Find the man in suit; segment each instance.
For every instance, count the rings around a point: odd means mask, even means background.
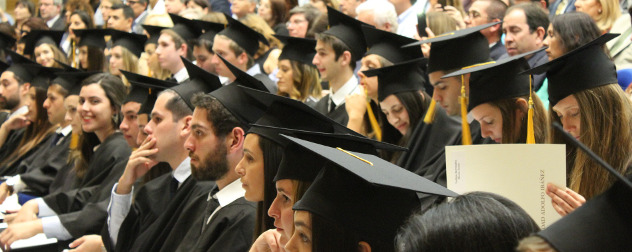
[[[142,25],[144,22],[148,12],[147,11],[148,1],[146,0],[129,0],[125,3],[132,8],[134,15],[134,19],[132,29],[133,32],[139,34],[143,34],[144,29],[143,29]]]
[[[575,0],[558,0],[553,3],[553,4],[549,5],[549,18],[551,19],[557,15],[573,12],[576,10],[575,5]]]
[[[500,21],[502,21],[507,7],[505,3],[499,0],[478,0],[471,4],[468,15],[465,17],[464,21],[468,27],[472,27],[489,23]],[[486,38],[488,40],[490,48],[490,56],[493,60],[497,60],[502,57],[506,57],[507,53],[506,49],[501,40],[502,32],[502,23],[500,23],[480,31]]]
[[[630,14],[624,14],[616,20],[612,27],[610,31],[612,33],[618,33],[622,35],[606,43],[606,45],[615,64],[617,69],[632,68],[632,42],[631,38],[632,32],[632,28]]]
[[[63,4],[62,0],[41,0],[39,3],[39,9],[41,18],[45,20],[48,27],[52,30],[64,30],[66,25],[65,18],[61,17],[62,5]]]

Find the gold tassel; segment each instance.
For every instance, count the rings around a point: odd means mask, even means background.
[[[75,41],[72,41],[71,52],[71,65],[73,68],[77,68],[76,59],[75,61],[75,56],[76,48]]]
[[[530,80],[530,89],[528,105],[529,105],[528,114],[527,136],[527,144],[535,144],[534,127],[533,123],[534,103],[532,97],[532,87],[531,76],[529,76]]]
[[[71,139],[69,145],[69,149],[74,150],[78,147],[79,137],[79,135],[78,134],[73,132],[71,135]]]
[[[148,77],[152,77],[152,72],[149,68],[148,71],[147,75]]]
[[[462,145],[471,145],[472,143],[471,134],[468,121],[467,118],[467,104],[468,102],[465,90],[464,79],[464,75],[461,75],[461,79],[462,83],[461,88],[461,95],[459,98],[461,104],[461,108],[462,130]]]
[[[424,123],[428,124],[432,124],[434,120],[434,118],[436,107],[436,102],[431,96],[431,102],[424,118]]]
[[[367,107],[367,111],[370,123],[374,133],[375,133],[376,139],[378,141],[382,141],[382,132],[379,124],[378,123],[371,106],[370,99],[367,99],[366,105]],[[365,95],[369,96],[368,95],[368,92],[365,88]]]

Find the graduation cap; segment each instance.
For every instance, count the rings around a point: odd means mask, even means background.
[[[256,90],[246,88],[242,88],[245,93],[253,99],[257,101],[267,108],[265,115],[260,118],[257,122],[258,125],[263,125],[310,131],[315,131],[329,133],[337,133],[350,134],[360,136],[359,134],[336,122],[315,110],[302,102],[288,98]]]
[[[64,31],[46,30],[32,30],[27,34],[20,39],[25,43],[24,54],[29,55],[34,55],[34,49],[39,46],[43,44],[49,44],[57,47],[60,43],[64,33]]]
[[[169,15],[174,24],[174,25],[171,29],[182,38],[186,41],[189,41],[198,38],[202,34],[202,30],[199,26],[197,22],[193,20],[185,18],[175,14],[169,13]]]
[[[121,31],[112,29],[107,29],[110,35],[113,42],[112,47],[113,48],[116,46],[121,46],[125,48],[138,57],[139,57],[144,50],[144,46],[147,39],[145,35],[126,32]]]
[[[568,135],[558,123],[554,123],[554,127],[571,143],[577,146],[617,178],[613,186],[604,193],[589,200],[582,206],[538,233],[537,235],[543,238],[557,250],[562,252],[569,251],[632,251],[632,240],[628,237],[632,230],[632,200],[632,190],[631,175],[624,177],[589,149],[572,136]]]
[[[4,71],[9,71],[13,73],[23,81],[29,84],[37,74],[39,64],[15,52],[10,50],[5,50],[10,56],[13,63]]]
[[[328,164],[322,169],[302,198],[293,206],[293,210],[302,210],[315,214],[356,232],[365,241],[372,245],[379,244],[389,247],[394,247],[392,243],[399,228],[411,214],[421,207],[416,192],[454,197],[459,195],[444,187],[384,160],[376,156],[350,151],[340,148],[329,147],[288,136],[289,140],[297,144],[327,160]]]
[[[132,87],[123,103],[134,102],[141,104],[146,100],[149,94],[149,88],[145,86],[140,85],[137,83],[130,82],[130,83]]]
[[[265,90],[270,91],[262,82],[235,66],[218,54],[217,55],[224,63],[227,67],[233,74],[235,77],[235,82],[243,86],[249,87],[260,90]]]
[[[0,49],[10,49],[15,44],[16,40],[13,36],[10,35],[3,32],[0,32]]]
[[[393,63],[399,63],[401,62],[424,57],[422,51],[417,47],[401,47],[405,45],[416,42],[417,40],[406,37],[393,33],[367,26],[362,26],[362,30],[368,47],[369,48],[365,55],[375,54],[383,57]]]
[[[182,56],[181,59],[189,75],[189,80],[183,84],[172,87],[171,89],[177,92],[192,110],[196,107],[191,104],[191,99],[196,92],[208,93],[216,90],[222,87],[222,85],[218,77],[215,75],[206,71],[206,70],[200,68]]]
[[[232,18],[231,16],[224,14],[228,21],[228,25],[225,29],[218,33],[220,35],[224,35],[232,40],[246,51],[250,56],[254,56],[259,48],[259,41],[269,46],[269,43],[265,37],[260,33],[252,29],[239,21]]]
[[[154,104],[157,98],[158,93],[166,89],[174,87],[178,85],[177,83],[163,80],[157,79],[134,73],[120,70],[134,87],[145,88],[147,92],[144,100],[140,101],[142,97],[138,97],[134,100],[142,104],[138,114],[150,114],[153,109]],[[134,89],[133,88],[128,97],[131,95]]]
[[[617,34],[606,33],[592,41],[549,62],[535,67],[522,73],[524,74],[537,74],[546,72],[549,85],[548,91],[550,104],[553,106],[566,97],[577,92],[592,88],[610,84],[617,83],[617,75],[615,65],[607,54],[603,52],[602,45],[619,35]]]
[[[367,77],[378,76],[378,100],[381,101],[392,94],[408,91],[423,91],[426,81],[420,66],[426,59],[416,59],[394,65],[377,69],[368,70],[363,72]]]
[[[4,62],[5,61],[0,61],[0,73],[4,72],[7,68],[9,68],[10,65]]]
[[[211,96],[215,98],[235,117],[241,122],[246,132],[249,128],[249,125],[257,121],[265,112],[265,106],[245,93],[241,84],[234,82],[216,90],[210,93]],[[267,93],[267,90],[260,90],[264,93]]]
[[[164,29],[170,29],[170,27],[157,26],[149,25],[142,24],[142,26],[149,35],[149,37],[146,41],[145,44],[157,44],[160,36],[161,31]]]
[[[426,43],[431,43],[429,60],[428,65],[428,72],[431,73],[437,71],[448,71],[488,61],[490,58],[489,45],[488,41],[479,31],[497,24],[501,22],[493,22],[487,24],[468,28],[447,33],[442,34],[432,38],[405,45],[405,47],[414,46]]]
[[[284,46],[282,51],[278,58],[279,60],[286,59],[296,61],[308,65],[313,66],[312,61],[316,53],[315,49],[316,45],[316,41],[312,39],[299,38],[295,37],[279,35],[274,36],[284,43]]]
[[[203,32],[199,37],[198,39],[202,39],[212,41],[214,40],[215,35],[222,31],[222,30],[226,28],[226,24],[210,22],[206,21],[199,20],[195,20],[198,24],[198,26],[202,28]]]
[[[93,71],[88,72],[84,71],[61,71],[56,73],[57,77],[52,80],[50,84],[57,84],[64,88],[64,89],[68,91],[69,95],[77,95],[80,93],[81,85],[82,81],[92,75],[100,73],[101,72]]]
[[[105,36],[108,35],[108,31],[101,29],[79,29],[77,30],[73,30],[76,36],[80,38],[78,45],[79,47],[84,46],[90,46],[99,48],[104,49],[106,48]]]
[[[32,71],[36,73],[35,77],[30,82],[31,86],[38,87],[44,89],[48,89],[49,85],[52,84],[52,80],[57,77],[56,73],[64,70],[62,69],[42,66],[42,65],[37,64],[35,65],[27,65],[31,72]]]
[[[357,136],[346,134],[336,134],[271,127],[269,127],[275,130],[280,134],[288,135],[312,142],[335,148],[339,147],[349,151],[353,151],[368,154],[377,155],[377,149],[396,151],[405,151],[403,147],[382,142],[361,136]],[[284,148],[284,153],[274,180],[290,179],[308,182],[312,182],[327,160],[314,153],[304,149],[301,145],[291,142]],[[304,161],[309,159],[309,163]],[[269,126],[258,126],[261,127],[267,127]]]
[[[361,27],[369,25],[347,15],[331,7],[327,6],[327,12],[329,24],[329,29],[323,32],[323,34],[331,35],[339,39],[350,48],[353,60],[355,61],[361,58],[366,51],[367,44],[364,38]]]

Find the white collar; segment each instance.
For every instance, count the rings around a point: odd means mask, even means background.
[[[336,92],[332,92],[334,91],[330,89],[330,97],[333,102],[337,106],[344,103],[345,101],[346,96],[355,92],[356,91],[359,84],[357,79],[355,75],[352,75],[350,79],[340,88]]]
[[[407,10],[401,13],[398,17],[398,23],[400,23],[400,24],[406,20],[410,14],[414,12],[414,9],[412,5],[407,9]]]
[[[175,78],[178,84],[182,83],[183,82],[188,79],[189,79],[189,75],[185,67],[183,67],[176,73],[175,73],[173,77]]]
[[[56,133],[60,133],[65,137],[69,135],[72,131],[72,127],[73,126],[69,125],[63,128],[61,128],[61,127],[56,130]]]
[[[56,15],[55,17],[48,21],[46,23],[49,28],[52,28],[53,24],[59,19],[61,14]]]
[[[191,157],[187,157],[184,161],[183,160],[173,172],[172,170],[172,176],[178,181],[180,185],[191,175],[190,158]]]
[[[495,46],[498,42],[494,42],[494,43],[489,44],[489,48],[491,48]]]
[[[143,20],[141,19],[144,18],[147,14],[147,10],[143,11],[134,21],[134,23],[138,23]],[[137,24],[140,25],[142,24]],[[133,31],[133,28],[132,29]]]
[[[240,179],[237,179],[231,183],[220,190],[214,195],[211,197],[217,198],[218,201],[221,207],[223,207],[242,197],[244,197],[245,193],[245,191],[242,186]]]
[[[247,70],[246,73],[250,75],[251,76],[256,76],[254,75],[259,74],[261,73],[259,64],[257,63],[255,63],[252,67]]]

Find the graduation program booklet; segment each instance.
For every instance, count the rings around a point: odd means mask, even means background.
[[[546,187],[549,182],[563,189],[566,185],[565,145],[559,144],[492,144],[488,145],[446,146],[446,162],[447,188],[459,194],[475,191],[491,192],[509,198],[523,208],[543,230],[561,217],[554,209],[551,203],[551,198],[546,195]]]

